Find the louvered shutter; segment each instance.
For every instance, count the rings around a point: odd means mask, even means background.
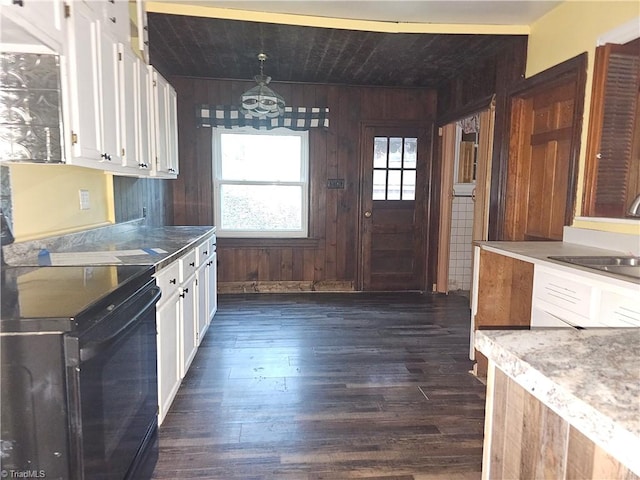
[[[599,142],[599,147],[590,151],[589,155],[595,155],[597,159],[597,169],[593,169],[595,182],[591,183],[593,189],[590,215],[594,216],[615,217],[624,217],[627,206],[627,189],[629,185],[629,179],[637,105],[640,86],[640,53],[637,48],[627,46],[607,44],[598,53],[597,60],[603,60],[606,67],[594,73],[594,94],[592,98],[592,107],[595,112],[602,111],[602,119]],[[604,76],[604,82],[596,78],[599,73]],[[595,95],[599,85],[601,89],[601,95]],[[592,129],[590,134],[597,135],[597,129]]]

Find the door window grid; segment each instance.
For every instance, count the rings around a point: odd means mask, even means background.
[[[415,200],[415,190],[417,155],[417,137],[396,137],[376,136],[374,140],[373,183],[373,200]]]

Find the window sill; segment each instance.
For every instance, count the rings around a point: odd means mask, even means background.
[[[217,237],[217,246],[221,248],[271,248],[288,247],[317,248],[320,240],[316,238],[228,238]]]

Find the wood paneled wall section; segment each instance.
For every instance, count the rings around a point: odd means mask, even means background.
[[[153,226],[163,226],[171,223],[172,213],[172,205],[166,201],[166,196],[171,189],[170,180],[150,179],[113,176],[114,191],[115,219],[118,223],[141,218],[143,214],[143,208],[146,208],[146,225]]]
[[[503,160],[508,153],[501,150],[505,138],[508,138],[509,112],[507,105],[508,93],[524,78],[526,62],[527,36],[505,37],[503,50],[496,55],[487,59],[480,65],[469,69],[446,85],[438,89],[438,113],[437,124],[441,126],[464,117],[486,107],[491,97],[495,95],[494,149],[491,164],[491,187],[489,203],[489,240],[499,240],[502,230],[502,219],[499,215],[501,204],[505,201],[503,192],[506,172],[502,171]],[[434,170],[434,178],[438,178],[438,172]],[[437,209],[437,200],[432,206]]]
[[[436,92],[429,89],[338,86],[331,85],[274,83],[272,88],[285,97],[288,105],[330,107],[330,125],[328,129],[310,129],[310,240],[247,240],[219,239],[218,248],[219,267],[218,278],[221,291],[351,290],[356,289],[359,227],[358,201],[360,188],[359,167],[360,126],[364,121],[434,121],[436,112]],[[241,93],[252,86],[254,82],[172,77],[170,81],[178,93],[178,109],[180,172],[178,180],[173,183],[173,225],[214,225],[211,128],[196,128],[195,108],[201,104],[237,104]],[[326,189],[326,182],[331,178],[345,179],[345,189]]]
[[[638,480],[638,476],[580,432],[503,372],[491,363],[490,368],[485,425],[485,437],[483,461],[483,479],[524,479],[543,478],[563,480],[579,479],[584,480],[620,479]]]

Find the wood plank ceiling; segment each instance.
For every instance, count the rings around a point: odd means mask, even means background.
[[[205,78],[251,80],[259,71],[258,53],[263,52],[269,55],[264,70],[276,82],[295,82],[371,86],[393,86],[438,88],[471,67],[482,64],[485,60],[521,36],[498,35],[392,33],[385,33],[298,26],[152,13],[148,17],[151,62],[165,75],[200,77]]]

